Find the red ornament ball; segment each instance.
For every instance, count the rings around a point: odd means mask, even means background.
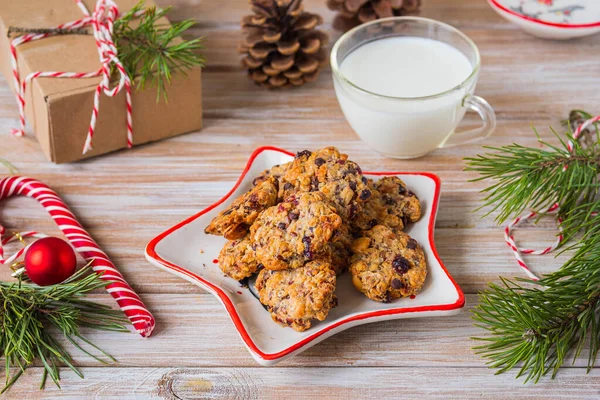
[[[76,255],[72,247],[62,239],[54,237],[47,237],[36,240],[27,250],[24,260],[26,273],[33,282],[41,286],[45,286],[57,284],[62,282],[74,274],[77,264]]]

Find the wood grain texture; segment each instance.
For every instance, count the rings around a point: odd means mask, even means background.
[[[600,394],[600,369],[585,375],[576,369],[568,368],[563,371],[563,381],[549,381],[534,385],[524,385],[507,375],[490,378],[488,370],[473,368],[423,368],[419,367],[365,368],[360,367],[326,368],[311,367],[301,368],[137,368],[83,368],[84,381],[69,372],[63,374],[65,383],[62,391],[51,387],[41,394],[35,387],[42,374],[39,368],[26,375],[21,384],[24,388],[20,393],[24,398],[82,399],[84,393],[86,398],[123,400],[154,399],[221,399],[244,400],[302,398],[353,399],[466,399],[503,400],[513,398],[535,400],[544,400],[574,398],[581,400],[599,399]]]
[[[411,320],[389,321],[363,325],[346,330],[283,362],[274,368],[311,366],[328,367],[428,367],[485,368],[485,362],[470,349],[479,343],[471,338],[482,334],[481,330],[472,326],[470,319],[470,311],[477,302],[477,295],[466,295],[466,310],[456,316],[437,318],[419,318]],[[153,294],[145,299],[157,319],[157,330],[150,340],[144,340],[133,334],[86,331],[86,336],[118,358],[118,367],[245,367],[253,367],[257,365],[248,353],[220,303],[210,294]],[[97,367],[97,362],[80,354],[72,352],[78,366]],[[110,296],[97,294],[92,299],[111,305]],[[585,367],[586,359],[576,360],[575,367]],[[67,348],[74,349],[63,340]]]
[[[112,398],[119,399],[272,398],[313,397],[332,398],[466,398],[503,399],[513,397],[533,399],[560,398],[588,399],[600,398],[599,369],[586,376],[583,359],[563,370],[556,380],[545,379],[538,386],[524,385],[511,374],[495,377],[473,350],[471,337],[480,333],[470,322],[469,311],[477,302],[476,293],[500,277],[521,274],[503,240],[502,229],[479,207],[485,182],[468,182],[476,176],[463,171],[463,158],[481,152],[480,143],[439,151],[417,160],[401,161],[383,158],[359,142],[344,119],[333,93],[330,71],[327,67],[314,84],[287,91],[265,91],[254,86],[241,69],[236,48],[240,38],[239,19],[248,12],[247,0],[159,0],[161,6],[173,4],[172,19],[194,18],[198,23],[191,34],[205,36],[208,65],[203,74],[205,127],[202,131],[75,164],[56,166],[47,162],[32,135],[18,140],[8,134],[18,123],[17,105],[5,81],[0,79],[0,156],[13,162],[23,173],[44,181],[60,193],[155,314],[158,325],[155,336],[145,341],[133,334],[88,333],[93,340],[120,360],[104,368],[88,357],[73,352],[87,379],[80,380],[65,370],[61,392],[48,385],[46,392],[38,392],[39,363],[10,392],[6,398]],[[149,265],[143,256],[146,243],[158,233],[221,198],[234,183],[253,149],[262,145],[273,145],[294,151],[334,144],[347,153],[366,170],[432,171],[442,179],[442,194],[435,235],[440,256],[467,294],[467,309],[455,317],[382,322],[348,329],[272,369],[258,368],[244,347],[221,304],[201,289]],[[536,126],[543,137],[552,141],[550,126],[560,129],[560,122],[572,108],[590,109],[600,103],[600,70],[597,63],[598,36],[563,42],[533,39],[499,17],[482,0],[424,0],[422,16],[443,20],[465,31],[478,45],[484,62],[476,94],[487,98],[497,113],[498,129],[484,144],[498,147],[515,141],[528,146],[538,145],[530,125]],[[10,230],[36,229],[57,235],[59,231],[40,206],[30,199],[13,199],[0,203],[0,221]],[[530,246],[545,246],[554,240],[554,221],[544,220],[516,231],[518,240]],[[329,26],[334,14],[327,9],[324,0],[305,0],[305,9],[322,14],[332,42],[340,35]],[[569,255],[528,258],[534,270],[541,273],[555,270]],[[110,296],[99,291],[92,298],[112,305]],[[469,114],[464,126],[475,126],[479,120]],[[8,270],[2,269],[0,279],[8,279]]]

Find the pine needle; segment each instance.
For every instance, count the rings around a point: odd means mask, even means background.
[[[500,285],[492,284],[479,295],[479,302],[472,314],[475,325],[487,331],[489,336],[473,338],[483,343],[474,350],[488,360],[488,364],[500,373],[519,367],[517,377],[524,377],[524,381],[538,382],[543,376],[550,375],[553,379],[569,357],[574,361],[587,352],[587,371],[594,367],[600,347],[600,213],[599,187],[600,161],[600,147],[597,140],[581,140],[585,145],[575,142],[570,129],[565,138],[575,143],[573,155],[569,155],[565,139],[557,136],[561,146],[551,146],[544,142],[546,149],[527,148],[516,144],[490,149],[496,152],[467,159],[469,170],[479,172],[482,179],[493,179],[497,182],[485,190],[485,206],[496,207],[500,212],[496,220],[501,223],[529,208],[544,209],[558,200],[565,241],[576,236],[580,240],[567,248],[573,255],[560,269],[535,282],[524,279],[508,280],[503,278]],[[574,110],[570,116],[570,123],[576,118],[585,120],[592,116],[584,112]],[[598,132],[597,127],[593,127],[586,134]]]
[[[172,77],[175,72],[183,73],[196,66],[204,66],[204,59],[198,52],[203,49],[202,38],[187,40],[181,39],[182,35],[195,24],[194,20],[186,20],[169,25],[161,24],[160,19],[165,17],[169,12],[171,7],[160,9],[153,7],[144,8],[144,2],[141,1],[114,23],[114,37],[120,59],[131,80],[142,91],[148,82],[157,88],[157,102],[161,96],[167,101],[167,87],[171,82]],[[134,15],[141,10],[146,10],[140,18]]]
[[[584,147],[573,139],[571,132],[567,133],[567,139],[574,142],[574,152],[569,154],[566,143],[553,131],[557,138],[561,139],[562,148],[555,147],[540,139],[540,143],[546,146],[546,149],[531,148],[513,144],[497,148],[491,147],[483,147],[492,151],[473,158],[466,158],[467,166],[466,170],[478,172],[481,176],[471,181],[492,179],[497,182],[482,191],[486,195],[483,207],[489,207],[500,212],[495,219],[500,225],[512,216],[523,213],[526,209],[545,210],[557,201],[561,205],[561,214],[573,208],[582,201],[589,202],[593,200],[600,187],[598,176],[600,169],[600,150],[597,145]]]
[[[88,301],[83,298],[89,292],[106,286],[107,282],[101,280],[96,273],[89,273],[91,268],[87,267],[77,272],[65,282],[57,285],[42,287],[20,281],[16,283],[0,282],[0,349],[5,359],[5,385],[0,394],[6,392],[32,363],[35,359],[39,359],[45,367],[40,388],[43,388],[48,376],[60,388],[59,365],[65,365],[82,378],[82,373],[73,365],[71,357],[64,348],[48,331],[49,326],[54,326],[70,342],[81,351],[103,363],[115,360],[80,334],[80,327],[84,326],[99,330],[129,332],[124,325],[126,319],[120,310],[113,310],[107,306]],[[84,349],[78,342],[82,342],[91,347],[91,351]],[[90,352],[97,351],[99,356]],[[17,370],[11,375],[12,368]]]

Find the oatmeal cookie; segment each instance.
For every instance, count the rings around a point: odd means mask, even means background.
[[[234,240],[227,242],[221,251],[218,257],[219,267],[225,274],[238,281],[248,277],[255,273],[262,268],[262,264],[256,259],[256,255],[251,243],[249,234],[240,240]]]
[[[314,192],[312,193],[303,193],[290,197],[285,201],[264,211],[258,218],[251,228],[251,239],[256,251],[257,258],[267,269],[278,270],[300,267],[323,252],[335,231],[342,223],[341,218],[336,214],[335,209],[327,200],[322,193]]]
[[[372,180],[368,180],[368,185],[372,192],[371,199],[363,206],[361,210],[351,222],[353,229],[359,231],[371,229],[376,225],[384,225],[395,230],[402,230],[408,222],[415,222],[421,217],[421,208],[419,200],[416,195],[406,188],[405,184],[402,180],[395,176],[389,177],[385,177],[376,182]]]
[[[407,222],[417,222],[421,216],[421,205],[419,200],[413,192],[407,189],[406,184],[396,176],[386,176],[375,183],[376,188],[381,194],[382,198],[386,204],[391,203],[400,210],[405,226]]]
[[[253,180],[253,185],[255,186],[264,181],[269,177],[274,177],[278,182],[286,172],[292,163],[288,161],[288,163],[273,166],[272,168],[265,170],[258,176]]]
[[[297,331],[303,331],[311,327],[311,321],[315,319],[322,321],[326,318],[331,308],[337,306],[337,300],[334,294],[336,282],[336,275],[329,264],[318,261],[311,261],[302,268],[280,271],[272,271],[264,269],[259,273],[256,283],[256,288],[259,293],[261,303],[267,307],[274,321],[286,326],[290,326]]]
[[[353,255],[351,261],[350,270],[355,288],[363,293],[370,299],[381,302],[388,302],[393,299],[412,295],[419,292],[426,278],[427,271],[424,253],[416,241],[404,232],[395,232],[383,225],[378,225],[369,230],[364,232],[362,237],[355,240],[352,244]]]
[[[324,253],[323,251],[322,259],[330,263],[334,271],[339,275],[348,268],[351,256],[350,248],[353,241],[353,237],[347,224],[342,224],[333,234],[331,240],[326,246]]]
[[[351,219],[360,210],[360,204],[366,202],[371,196],[371,192],[367,185],[367,180],[363,176],[360,167],[352,161],[348,160],[348,156],[339,152],[335,147],[328,147],[312,152],[305,150],[298,153],[291,165],[281,179],[280,186],[280,198],[286,198],[293,193],[320,191],[334,204],[339,215],[345,220]]]
[[[268,177],[268,178],[237,199],[228,207],[217,215],[205,229],[205,233],[210,234],[221,235],[230,240],[240,239],[246,235],[249,227],[256,219],[260,212],[276,204],[277,204],[278,183],[274,177]]]

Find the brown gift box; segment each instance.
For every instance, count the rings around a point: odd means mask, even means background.
[[[82,79],[41,77],[32,79],[25,92],[26,106],[25,112],[27,124],[26,133],[34,132],[47,157],[53,162],[66,163],[103,154],[127,147],[126,105],[124,88],[115,98],[101,94],[99,110],[92,150],[82,155],[92,113],[94,92],[102,77]],[[200,66],[182,73],[174,71],[171,83],[167,88],[168,102],[162,98],[157,102],[156,88],[148,83],[143,90],[137,90],[135,84],[132,89],[133,145],[145,143],[200,129],[202,125],[201,76]],[[18,62],[21,80],[32,72],[43,71],[94,72],[101,67],[93,35],[70,34],[52,36],[17,46]],[[0,1],[0,68],[10,87],[15,91],[9,46],[10,40],[22,33],[8,37],[8,27],[32,29],[51,28],[60,24],[85,17],[74,1],[56,0],[20,0],[16,1]],[[120,13],[129,11],[139,0],[116,0]],[[94,10],[95,0],[83,0],[90,13]],[[155,5],[151,0],[146,0],[145,7]],[[85,30],[92,31],[91,25]]]

